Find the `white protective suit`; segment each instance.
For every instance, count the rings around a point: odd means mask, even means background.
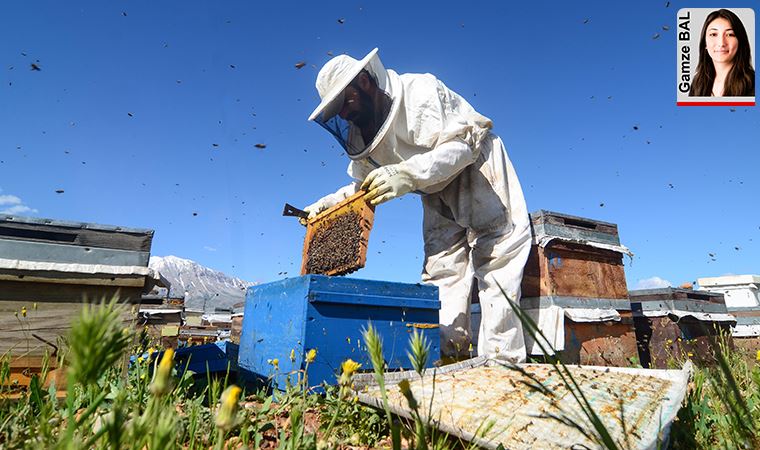
[[[383,67],[375,49],[360,62],[343,54],[329,61],[318,74],[317,85],[322,101],[310,118],[329,130],[346,149],[351,160],[347,173],[357,181],[321,199],[306,209],[313,212],[326,208],[353,194],[371,171],[382,166],[390,166],[404,172],[412,181],[414,190],[421,195],[424,209],[423,229],[425,258],[422,281],[438,286],[442,308],[440,312],[442,356],[467,357],[470,340],[469,304],[473,277],[476,281],[482,314],[478,343],[478,354],[513,362],[525,361],[525,347],[522,326],[501,291],[499,285],[512,301],[519,304],[521,279],[531,244],[531,234],[526,206],[520,184],[500,138],[490,132],[492,121],[478,113],[463,99],[430,74],[398,74]],[[385,123],[369,145],[365,145],[353,126],[336,115],[343,101],[342,91],[361,69],[366,69],[392,101]]]

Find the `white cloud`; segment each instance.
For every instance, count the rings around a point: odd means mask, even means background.
[[[16,196],[12,195],[0,195],[0,206],[5,205],[17,205],[22,203],[20,198]]]
[[[208,251],[215,252],[217,251],[217,248],[209,246],[204,246],[203,248]]]
[[[649,289],[664,288],[672,286],[672,283],[668,280],[655,276],[652,277],[638,280],[637,284],[635,289]]]
[[[4,194],[0,196],[0,214],[7,214],[12,215],[28,213],[34,214],[38,212],[37,210],[28,206],[24,205],[22,200],[17,196],[8,194]],[[2,192],[1,188],[0,192]]]

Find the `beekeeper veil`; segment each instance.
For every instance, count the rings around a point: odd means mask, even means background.
[[[380,145],[388,145],[387,133],[398,111],[401,98],[401,83],[397,74],[384,68],[375,48],[360,61],[346,55],[340,55],[333,58],[324,65],[317,76],[316,85],[321,101],[309,118],[330,132],[338,141],[351,159],[362,159]],[[367,90],[360,89],[356,82],[357,78],[364,71],[368,76],[371,87]]]

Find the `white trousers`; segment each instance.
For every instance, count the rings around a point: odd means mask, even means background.
[[[531,235],[526,204],[519,181],[500,138],[491,134],[482,144],[479,159],[469,166],[441,191],[422,196],[424,214],[423,227],[425,258],[422,281],[438,286],[440,299],[441,351],[443,357],[463,358],[467,356],[471,341],[470,318],[470,297],[475,279],[482,315],[478,338],[477,354],[515,363],[526,361],[526,352],[522,326],[503,294],[519,305],[521,280],[531,245]]]

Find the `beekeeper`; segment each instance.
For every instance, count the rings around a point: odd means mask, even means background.
[[[478,354],[513,362],[523,362],[526,354],[522,326],[500,289],[514,302],[519,303],[522,274],[530,249],[531,237],[525,201],[519,181],[500,138],[491,132],[492,122],[474,110],[469,103],[430,74],[401,74],[385,69],[375,48],[360,61],[346,55],[336,56],[326,63],[317,76],[316,85],[321,101],[309,118],[333,134],[350,158],[348,174],[356,181],[304,208],[311,217],[364,188],[372,204],[380,204],[411,192],[420,193],[424,209],[423,228],[425,259],[421,281],[438,286],[442,308],[440,312],[442,357],[457,358],[467,357],[470,346],[470,322],[469,305],[472,283],[476,279],[482,314],[477,348]]]

